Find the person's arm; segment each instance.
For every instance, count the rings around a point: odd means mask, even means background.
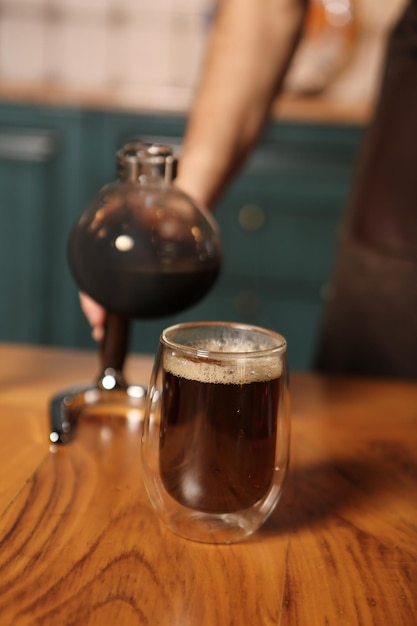
[[[248,154],[259,136],[268,118],[272,102],[279,90],[300,35],[309,0],[221,0],[208,42],[205,62],[187,125],[176,184],[201,204],[211,207]]]
[[[194,102],[190,112],[181,155],[176,185],[204,206],[211,208],[258,138],[267,120],[272,102],[278,92],[300,35],[308,0],[220,0],[218,10],[209,39],[205,62]],[[82,309],[93,329],[93,339],[102,340],[104,333],[105,311],[85,294],[80,294]]]

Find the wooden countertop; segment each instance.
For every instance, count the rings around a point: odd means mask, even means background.
[[[18,103],[45,106],[75,107],[90,110],[105,110],[129,113],[146,113],[166,115],[186,115],[191,105],[192,98],[190,90],[169,88],[149,89],[68,89],[47,83],[29,85],[0,82],[0,102]],[[372,110],[372,102],[368,99],[349,100],[339,96],[328,96],[296,97],[282,94],[273,105],[271,113],[272,118],[287,121],[362,125],[368,123]]]
[[[230,546],[203,545],[182,540],[164,527],[153,512],[142,485],[139,457],[140,437],[138,424],[125,419],[81,420],[74,441],[64,446],[50,446],[47,406],[51,395],[68,385],[94,379],[98,363],[95,353],[4,344],[0,346],[0,589],[0,624],[19,626],[39,624],[198,626],[274,625],[289,626],[336,624],[369,626],[385,624],[414,626],[417,613],[417,385],[403,382],[332,379],[308,374],[293,374],[291,384],[293,412],[292,461],[283,500],[263,528],[248,541]],[[126,374],[131,382],[147,383],[151,365],[151,357],[130,357]]]

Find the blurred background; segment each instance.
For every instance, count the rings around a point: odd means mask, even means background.
[[[0,0],[0,77],[5,81],[26,86],[43,84],[70,89],[119,89],[133,97],[146,98],[145,88],[162,107],[164,97],[171,95],[185,103],[196,82],[204,52],[208,28],[216,9],[216,0]],[[378,0],[312,0],[305,43],[299,51],[288,87],[292,91],[305,88],[310,91],[327,87],[332,95],[341,94],[350,100],[371,97],[375,85],[386,31],[404,4],[404,0],[384,0],[383,6]]]
[[[133,94],[144,87],[154,90],[156,100],[164,98],[165,90],[172,87],[180,91],[192,87],[196,80],[205,43],[206,33],[213,9],[213,2],[204,0],[1,0],[0,5],[0,74],[5,80],[25,84],[47,83],[66,88],[85,89],[122,89]]]
[[[103,184],[115,178],[115,151],[131,136],[163,141],[180,149],[186,119],[203,58],[208,31],[217,7],[213,0],[0,0],[0,294],[0,340],[77,347],[93,347],[88,326],[79,309],[77,293],[66,264],[66,238],[75,218]],[[360,143],[370,117],[379,80],[385,40],[389,29],[405,4],[400,0],[363,0],[312,0],[305,35],[286,81],[284,94],[273,107],[271,121],[255,152],[215,211],[225,243],[225,261],[221,279],[206,300],[179,319],[234,319],[269,326],[288,336],[292,368],[310,369],[333,257],[340,217],[346,203]],[[178,319],[135,323],[132,350],[153,353],[160,329]]]

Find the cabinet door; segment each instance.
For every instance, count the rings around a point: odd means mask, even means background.
[[[324,293],[332,269],[341,217],[347,202],[352,172],[362,132],[360,128],[306,125],[274,124],[268,130],[246,167],[217,207],[216,214],[225,243],[224,273],[219,285],[218,297],[225,316],[246,322],[267,326],[283,334],[288,339],[290,363],[293,368],[303,370],[311,368],[320,326]]]
[[[25,132],[10,131],[0,127],[0,203],[1,209],[0,246],[1,255],[0,272],[0,291],[2,295],[2,302],[0,308],[0,335],[2,339],[11,341],[42,342],[45,338],[45,321],[43,313],[44,304],[42,300],[47,290],[46,279],[48,259],[45,226],[47,207],[47,189],[48,167],[56,149],[55,139],[52,133],[39,131]]]
[[[0,195],[2,224],[0,228],[0,286],[2,297],[0,308],[0,339],[4,341],[19,341],[45,344],[72,345],[79,339],[76,317],[81,317],[77,294],[69,274],[66,259],[66,239],[74,216],[80,207],[80,156],[81,152],[79,116],[77,112],[41,109],[30,107],[3,105],[0,109]]]

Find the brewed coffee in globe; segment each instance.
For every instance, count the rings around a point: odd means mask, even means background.
[[[129,318],[148,319],[172,315],[190,307],[203,298],[213,285],[219,273],[221,261],[221,246],[218,230],[213,217],[172,184],[176,162],[171,150],[158,144],[146,144],[135,141],[125,146],[118,154],[119,180],[104,187],[77,221],[70,234],[68,252],[70,268],[80,290],[88,294],[108,311]]]
[[[104,405],[142,408],[147,389],[126,383],[123,370],[129,338],[130,319],[150,319],[179,313],[198,302],[212,287],[219,273],[221,261],[221,245],[218,229],[213,216],[173,185],[178,161],[171,148],[158,144],[148,144],[135,140],[125,145],[117,154],[118,180],[104,187],[78,219],[71,231],[68,242],[68,259],[71,271],[79,289],[105,308],[107,312],[104,333],[100,346],[100,371],[95,384],[78,385],[55,394],[50,403],[51,432],[50,440],[55,443],[66,443],[71,439],[73,428],[80,416],[91,408]]]

